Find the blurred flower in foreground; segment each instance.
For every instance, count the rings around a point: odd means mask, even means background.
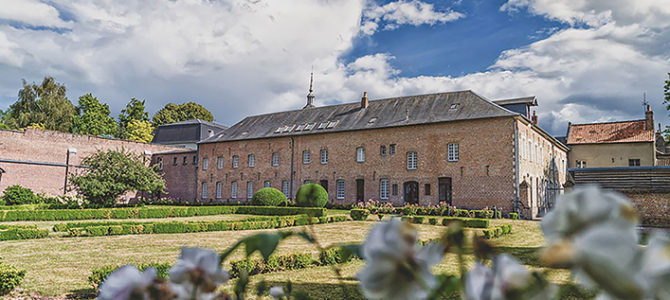
[[[227,272],[221,269],[219,254],[210,249],[183,247],[180,258],[168,272],[170,281],[173,283],[173,288],[181,297],[192,298],[195,294],[197,299],[208,298],[206,294],[213,293],[220,284],[226,283],[229,277]]]
[[[422,247],[417,244],[416,231],[409,224],[401,222],[397,219],[393,219],[375,226],[369,233],[363,246],[363,255],[366,262],[365,268],[358,275],[364,295],[369,299],[425,299],[438,282],[430,271],[430,267],[438,263],[442,259],[444,252],[444,246],[439,243],[432,243]]]
[[[282,286],[275,286],[269,289],[269,295],[275,299],[282,299],[285,295],[284,290]]]
[[[126,265],[111,273],[101,286],[98,299],[105,300],[145,299],[149,299],[149,290],[157,277],[157,271],[153,268],[149,268],[143,272],[142,272],[134,266]]]

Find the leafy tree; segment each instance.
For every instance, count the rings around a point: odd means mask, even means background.
[[[5,124],[13,129],[17,129],[24,128],[34,123],[39,123],[44,124],[45,129],[69,132],[72,126],[72,119],[75,114],[75,107],[66,97],[66,90],[65,86],[58,83],[51,77],[45,77],[41,84],[27,84],[25,80],[23,82],[23,88],[19,91],[18,100],[10,106],[10,113],[5,119]]]
[[[73,118],[73,122],[72,132],[78,134],[101,135],[115,135],[117,132],[117,123],[110,115],[110,110],[108,105],[99,102],[97,98],[93,97],[90,93],[80,97],[76,110],[77,114]]]
[[[126,139],[128,140],[140,142],[149,143],[152,141],[154,128],[152,124],[149,121],[131,120],[126,129]]]
[[[118,197],[126,192],[133,191],[137,192],[141,191],[156,195],[164,192],[165,186],[165,180],[151,167],[145,165],[143,158],[141,154],[134,154],[121,149],[120,151],[110,150],[105,152],[99,151],[83,159],[82,164],[89,167],[80,174],[73,175],[70,180],[74,187],[91,203],[106,206],[113,206]]]
[[[187,102],[189,103],[177,104],[169,103],[155,114],[152,119],[155,126],[189,120],[194,119],[199,119],[209,121],[213,121],[213,115],[207,109],[200,105],[193,102]]]
[[[134,120],[141,121],[150,121],[148,114],[145,110],[145,100],[141,101],[135,98],[131,98],[130,102],[126,106],[121,112],[118,118],[119,120],[119,129],[120,127],[119,137],[124,139],[128,139],[126,132],[129,123]]]
[[[0,129],[9,129],[9,127],[4,124],[4,120],[9,114],[9,109],[2,111],[4,110],[0,109]]]

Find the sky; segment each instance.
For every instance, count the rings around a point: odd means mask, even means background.
[[[40,82],[46,75],[67,86],[67,96],[75,105],[79,96],[90,93],[109,105],[115,117],[132,97],[146,100],[150,115],[168,103],[198,102],[213,112],[217,122],[230,126],[250,115],[302,108],[306,101],[310,72],[314,71],[314,91],[316,106],[359,101],[365,90],[371,99],[470,89],[490,100],[528,96],[537,96],[540,126],[555,136],[565,135],[568,122],[581,123],[644,118],[642,102],[644,92],[658,122],[669,125],[668,113],[662,104],[664,83],[670,71],[670,0],[467,0],[445,1],[413,0],[384,1],[364,0],[166,0],[49,0],[0,0],[0,109],[6,109],[16,100],[23,81]]]

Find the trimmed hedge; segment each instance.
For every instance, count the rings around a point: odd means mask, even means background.
[[[509,213],[509,218],[514,220],[518,219],[518,213]]]
[[[350,212],[350,216],[353,220],[358,221],[363,221],[367,219],[370,213],[371,212],[367,209],[352,209]]]
[[[314,207],[323,208],[328,201],[328,194],[326,190],[320,185],[315,183],[303,184],[298,190],[295,199],[295,205],[301,207]]]
[[[310,253],[295,253],[297,254],[277,255],[271,255],[266,262],[261,258],[248,258],[240,260],[231,261],[230,274],[231,278],[237,278],[244,271],[249,275],[254,275],[287,270],[303,269],[313,265],[316,265]]]
[[[25,270],[20,270],[12,266],[0,262],[0,296],[8,294],[13,290],[20,285],[25,276],[26,272]]]
[[[275,188],[267,187],[259,190],[253,194],[251,201],[251,205],[264,206],[284,206],[287,204],[287,200],[286,196],[279,190]]]
[[[46,221],[69,220],[106,219],[154,218],[185,217],[210,215],[231,214],[270,215],[277,216],[306,214],[315,217],[325,216],[328,211],[324,208],[290,207],[237,206],[202,206],[200,207],[167,207],[119,208],[97,209],[71,209],[49,210],[0,210],[0,222],[5,221]]]
[[[499,226],[490,229],[484,230],[482,231],[484,239],[490,239],[500,237],[500,236],[512,233],[512,225],[510,224],[507,224]]]
[[[417,224],[423,224],[424,222],[425,217],[421,216],[414,216],[412,219],[412,223]]]
[[[473,228],[488,228],[489,226],[489,219],[465,218],[446,217],[442,219],[442,224],[445,226],[452,222],[462,222],[462,223],[464,227]]]
[[[7,187],[4,191],[1,198],[3,205],[17,205],[38,203],[41,202],[42,198],[34,193],[31,189],[22,187],[19,185],[15,185]]]
[[[99,286],[110,274],[122,266],[107,265],[97,269],[92,270],[92,274],[88,277],[88,281],[93,287],[97,292]],[[168,271],[172,266],[169,264],[152,263],[148,264],[143,264],[136,266],[142,271],[148,268],[152,267],[157,270],[157,275],[159,278],[166,279],[168,278]]]
[[[49,229],[25,228],[11,228],[0,232],[0,241],[11,240],[35,239],[46,238],[49,234]]]
[[[429,218],[428,221],[430,225],[437,225],[438,223],[438,219],[436,218]]]

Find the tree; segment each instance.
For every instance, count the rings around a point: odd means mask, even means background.
[[[24,128],[34,123],[38,123],[43,124],[46,129],[66,132],[70,131],[72,124],[72,118],[75,114],[75,107],[66,97],[66,90],[65,86],[58,83],[51,77],[45,77],[42,83],[38,85],[34,83],[29,85],[23,79],[23,88],[19,91],[18,100],[10,106],[10,113],[5,119],[5,124],[13,129],[17,129]]]
[[[99,102],[97,98],[93,97],[90,93],[80,97],[76,111],[77,114],[73,117],[73,121],[72,132],[78,134],[101,135],[107,135],[114,136],[118,130],[116,121],[110,115],[110,110],[108,105]]]
[[[126,132],[129,123],[134,120],[141,121],[149,121],[148,113],[145,110],[145,100],[141,101],[135,98],[131,98],[130,102],[126,106],[121,112],[118,117],[119,121],[119,137],[123,139],[128,139]]]
[[[145,165],[143,158],[141,154],[134,154],[121,149],[120,151],[110,150],[105,152],[99,151],[83,159],[82,164],[88,167],[80,174],[76,174],[71,177],[70,181],[75,188],[91,203],[105,206],[113,206],[119,196],[130,191],[141,192],[139,191],[147,192],[153,195],[157,195],[164,192],[165,186],[165,180],[151,167]]]
[[[9,109],[5,110],[4,111],[0,109],[0,129],[9,129],[9,127],[8,126],[4,124],[5,120],[5,119],[9,114],[10,110]]]
[[[149,143],[152,141],[154,128],[152,124],[148,121],[137,120],[133,120],[129,122],[125,132],[127,141],[128,140],[140,142]]]
[[[156,113],[153,117],[153,123],[156,127],[161,125],[194,119],[199,119],[207,121],[213,121],[213,115],[207,109],[200,105],[193,102],[187,102],[189,103],[175,104],[169,103],[163,108]]]

